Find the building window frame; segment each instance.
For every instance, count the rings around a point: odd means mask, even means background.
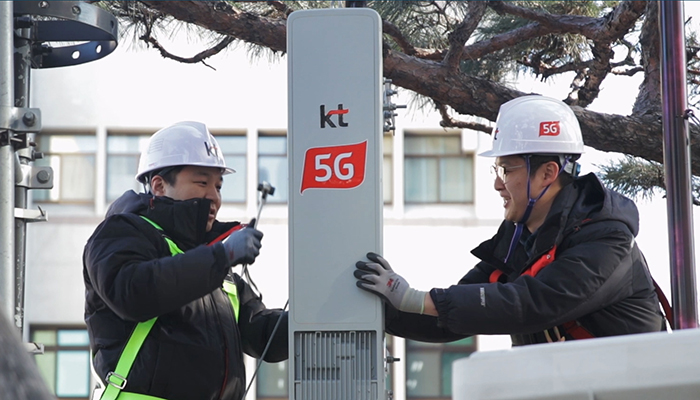
[[[405,130],[404,135],[404,201],[405,205],[451,204],[466,205],[473,205],[475,201],[475,155],[473,151],[465,151],[462,141],[461,130]],[[409,149],[411,142],[423,139],[442,141],[438,146],[441,150],[426,149],[426,146],[416,146],[416,150]],[[418,177],[409,175],[413,169],[420,169],[421,162],[433,169],[423,169],[432,176],[425,176],[426,182],[420,182],[416,185],[412,184]],[[449,188],[457,186],[449,184],[449,179],[457,179],[465,186],[460,190],[464,193],[455,195],[448,192]],[[456,170],[450,168],[448,164],[455,162],[462,165],[465,170],[460,169]],[[411,191],[422,191],[425,199],[420,199]],[[450,148],[448,141],[459,144]],[[456,200],[447,198],[451,196],[461,198]],[[410,166],[416,164],[415,168]]]
[[[269,129],[258,131],[257,174],[259,182],[267,181],[275,187],[275,194],[267,198],[267,203],[285,205],[289,202],[288,178],[289,174],[288,165],[288,147],[289,143],[286,130]],[[270,182],[269,172],[263,170],[264,164],[260,162],[263,160],[268,160],[277,161],[278,170],[277,174],[282,175],[274,182]],[[262,141],[270,138],[285,138],[283,147],[280,140],[277,144],[273,143],[263,145]]]
[[[105,142],[106,149],[105,185],[104,189],[106,202],[111,203],[127,190],[131,189],[138,193],[143,191],[143,185],[136,181],[135,177],[138,171],[139,160],[141,153],[147,145],[148,140],[155,130],[129,130],[107,129],[107,138]],[[125,174],[120,183],[127,183],[123,186],[119,185],[113,188],[115,190],[110,197],[110,182],[113,176],[113,171],[110,171],[114,157],[128,158],[132,160],[133,173]],[[114,150],[114,145],[110,142],[121,137],[135,138],[138,142],[135,149],[127,142],[124,150]]]
[[[471,336],[457,341],[445,343],[427,343],[405,339],[406,352],[405,354],[406,360],[404,364],[406,381],[406,398],[410,400],[448,400],[452,398],[451,388],[452,378],[451,363],[457,359],[466,357],[477,351],[477,336]],[[426,380],[420,381],[416,375],[422,373],[425,366],[424,361],[431,359],[435,361],[432,370],[434,387],[415,389]]]
[[[224,176],[224,182],[222,196],[222,204],[245,204],[247,197],[248,167],[248,156],[247,147],[249,138],[246,131],[241,129],[210,129],[210,133],[217,139],[227,166],[237,171],[233,174]],[[241,144],[235,146],[227,144],[228,138],[233,138],[242,142]]]
[[[54,175],[53,179],[54,187],[50,189],[35,189],[32,198],[35,203],[93,205],[95,200],[95,189],[100,178],[97,174],[98,141],[95,132],[78,129],[46,129],[36,136],[37,150],[42,155],[33,164],[37,166],[51,167]],[[82,158],[84,166],[75,165],[80,169],[81,173],[73,174],[66,170],[66,161],[72,158],[77,159]],[[68,180],[69,176],[75,179],[83,194],[78,197],[71,197],[70,193],[75,193],[64,180]],[[84,139],[81,144],[76,142],[73,147],[69,144],[70,138],[74,138],[78,141]],[[53,144],[53,140],[61,140],[61,138],[66,139],[63,144]],[[81,147],[88,147],[82,150]]]
[[[30,329],[30,340],[44,346],[44,353],[34,356],[41,375],[49,391],[59,399],[64,400],[88,400],[92,392],[94,383],[92,382],[90,351],[88,335],[85,325],[51,324],[31,324]],[[75,376],[76,372],[74,362],[69,370],[61,370],[61,355],[80,356],[74,360],[84,359],[87,364],[83,366],[85,375],[84,380],[86,385],[84,395],[75,393],[60,392],[67,389],[61,386],[65,383],[61,376]],[[73,343],[71,343],[70,336],[66,337],[66,342],[61,343],[61,334],[73,335]]]

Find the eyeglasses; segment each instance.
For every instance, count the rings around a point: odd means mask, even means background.
[[[506,167],[501,165],[492,165],[491,168],[491,173],[496,175],[501,181],[505,181],[505,179],[507,175],[511,170],[523,167],[526,165],[522,164],[520,165],[514,166],[510,166]]]

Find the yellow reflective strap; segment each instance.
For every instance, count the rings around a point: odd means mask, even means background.
[[[183,254],[184,252],[169,238],[165,236],[164,237],[164,238],[168,244],[169,248],[170,251],[172,256],[179,254]]]
[[[164,231],[163,230],[159,225],[148,218],[144,216],[139,216],[143,219],[148,222],[158,230],[160,231]]]
[[[103,400],[164,400],[156,397],[141,394],[125,392],[120,392],[126,385],[129,373],[137,355],[144,341],[157,319],[157,316],[147,321],[138,323],[131,335],[124,348],[114,371],[109,373],[106,378],[106,387],[100,399]],[[172,256],[183,253],[183,251],[169,238],[163,234]],[[158,224],[143,216],[141,218],[148,222],[158,230],[162,232],[163,230]]]
[[[222,288],[229,298],[232,305],[236,322],[238,322],[239,312],[240,306],[240,302],[237,295],[237,286],[233,283],[228,281],[224,281]]]
[[[117,400],[166,400],[161,398],[142,394],[137,393],[125,392],[121,392],[119,396],[118,395]]]
[[[177,246],[173,240],[163,234],[164,235],[162,235],[169,247],[172,256],[176,255],[177,254],[183,254],[184,252]],[[157,224],[151,220],[144,216],[139,216],[143,219],[148,222],[158,230],[163,232],[163,229]]]
[[[147,321],[138,323],[132,333],[121,354],[116,367],[114,371],[109,373],[106,378],[106,387],[105,392],[101,395],[101,400],[112,400],[118,398],[122,389],[126,386],[127,379],[126,379],[138,353],[146,337],[157,320],[157,316]]]

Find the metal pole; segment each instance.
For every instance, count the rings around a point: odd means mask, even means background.
[[[673,313],[676,329],[698,328],[697,315],[696,285],[694,255],[693,214],[691,196],[690,141],[688,136],[686,78],[686,66],[683,6],[682,1],[659,1],[659,16],[661,40],[661,87],[663,114],[664,156],[665,178],[667,194],[667,205]]]
[[[21,28],[21,37],[14,38],[15,52],[15,68],[14,72],[15,88],[15,107],[29,108],[30,104],[31,45],[30,39],[31,35],[30,28]],[[24,301],[26,269],[26,241],[27,221],[22,218],[15,218],[15,254],[16,258],[15,269],[15,304],[14,324],[20,331],[23,335],[24,323]],[[15,208],[27,209],[28,188],[21,186],[15,186]],[[21,165],[28,165],[34,160],[33,145],[16,151]],[[27,142],[34,142],[35,134],[27,132]]]
[[[13,1],[0,1],[0,307],[7,318],[13,318],[15,301],[14,290],[15,285],[14,222],[15,155],[13,147],[10,141],[12,133],[9,129],[9,117],[11,108],[14,107],[13,56]]]

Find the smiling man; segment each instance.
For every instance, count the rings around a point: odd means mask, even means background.
[[[386,332],[411,339],[427,341],[448,341],[474,334],[510,334],[514,345],[518,345],[659,331],[666,329],[653,282],[642,254],[635,242],[639,222],[637,208],[632,201],[604,187],[594,173],[579,177],[577,161],[584,147],[578,122],[570,107],[558,100],[540,96],[524,96],[501,105],[494,132],[492,149],[480,155],[494,158],[494,188],[503,199],[504,219],[496,234],[471,252],[481,261],[455,285],[426,292],[413,289],[380,255],[368,253],[368,261],[359,261],[354,273],[358,287],[383,297],[387,303]]]
[[[258,255],[263,234],[251,226],[243,226],[237,222],[220,223],[216,218],[222,202],[220,191],[224,181],[223,175],[235,172],[226,166],[217,142],[203,123],[182,122],[157,131],[142,154],[136,179],[145,185],[145,193],[126,192],[110,206],[106,217],[87,242],[83,256],[86,293],[85,318],[89,334],[94,367],[105,389],[102,395],[92,399],[222,399],[241,400],[246,382],[243,353],[260,358],[267,344],[271,341],[265,360],[271,362],[287,359],[287,313],[280,310],[268,310],[244,280],[230,270],[232,266],[253,263]]]

